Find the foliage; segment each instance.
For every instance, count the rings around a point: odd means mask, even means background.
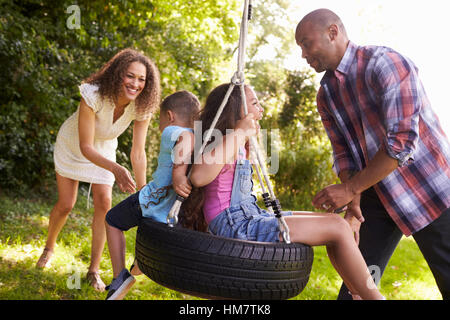
[[[278,173],[274,178],[277,190],[283,203],[298,210],[313,210],[311,200],[317,192],[327,185],[338,182],[337,178],[332,170],[332,150],[329,142],[326,137],[315,103],[316,92],[313,75],[307,72],[289,71],[286,78],[285,93],[287,97],[277,120],[280,127],[284,147],[281,153]]]
[[[181,88],[194,91],[202,100],[212,86],[229,79],[233,70],[232,64],[237,42],[242,2],[235,0],[201,0],[168,2],[163,0],[145,1],[77,1],[80,12],[80,29],[69,29],[66,24],[71,15],[65,11],[72,3],[68,0],[51,1],[16,0],[0,2],[0,62],[4,69],[0,81],[3,89],[0,93],[0,189],[26,192],[29,188],[46,189],[48,181],[53,181],[53,146],[59,128],[64,120],[75,111],[79,102],[78,84],[124,46],[137,48],[156,61],[161,73],[163,96]],[[248,47],[247,79],[257,92],[265,109],[265,118],[261,124],[263,128],[280,131],[280,138],[274,151],[279,153],[279,171],[272,179],[281,198],[292,199],[292,194],[302,197],[293,201],[303,207],[310,202],[310,196],[333,177],[330,167],[330,147],[324,140],[324,134],[315,106],[314,76],[307,72],[286,70],[283,65],[283,55],[290,51],[294,41],[288,14],[289,2],[284,0],[256,1],[250,25]],[[155,169],[160,135],[156,115],[150,126],[147,142],[148,148],[149,174]],[[129,155],[131,148],[132,127],[120,137],[117,156],[118,162],[130,168]],[[269,60],[260,53],[271,44],[275,49],[274,59]]]
[[[316,95],[317,91],[314,82],[314,75],[310,72],[288,71],[286,78],[286,84],[283,86],[286,94],[286,99],[282,109],[279,115],[278,121],[281,128],[289,128],[284,130],[287,140],[292,141],[299,139],[304,143],[313,144],[316,139],[323,141],[325,137],[325,132],[322,125],[320,117],[317,111],[316,102]]]
[[[260,101],[264,109],[264,118],[261,122],[261,127],[269,130],[272,134],[267,135],[268,154],[271,164],[271,172],[276,172],[272,177],[272,181],[275,187],[276,194],[284,208],[300,210],[313,209],[311,205],[311,199],[321,188],[336,181],[335,175],[331,168],[332,162],[332,151],[322,125],[320,117],[316,109],[316,82],[315,77],[310,71],[288,70],[284,65],[284,59],[293,49],[295,42],[292,27],[295,23],[291,21],[288,13],[290,2],[283,0],[257,2],[254,12],[254,18],[251,22],[247,68],[249,81],[259,95]]]
[[[261,54],[266,51],[271,51],[270,60],[278,64],[282,63],[286,56],[292,49],[295,42],[292,27],[294,23],[290,18],[288,13],[292,2],[287,0],[262,0],[254,3],[253,17],[249,25],[249,49],[247,50],[250,61],[259,60],[262,58]]]
[[[0,63],[2,67],[0,99],[0,188],[19,190],[23,187],[41,187],[48,178],[53,176],[53,145],[59,128],[64,120],[75,111],[80,99],[77,86],[83,79],[96,70],[119,50],[129,46],[142,51],[154,60],[160,69],[164,96],[180,88],[192,91],[202,98],[218,79],[216,70],[228,61],[238,35],[236,22],[237,1],[206,0],[178,1],[170,2],[162,0],[146,1],[98,1],[78,0],[77,4],[80,10],[80,28],[69,29],[66,24],[72,15],[65,10],[74,3],[68,0],[51,1],[31,0],[0,1]],[[119,141],[118,161],[127,163],[131,144],[131,129]],[[150,152],[149,157],[151,165],[157,149],[159,135],[157,124],[153,121],[149,136]]]

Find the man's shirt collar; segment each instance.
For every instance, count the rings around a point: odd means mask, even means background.
[[[347,48],[338,66],[334,72],[327,70],[324,76],[321,81],[321,85],[325,81],[328,76],[333,75],[334,75],[336,71],[337,71],[342,74],[347,75],[352,64],[355,58],[358,47],[357,45],[350,41],[348,42]]]
[[[347,74],[352,63],[356,55],[356,53],[358,46],[352,42],[350,40],[347,47],[347,48],[341,61],[336,70],[343,74]]]

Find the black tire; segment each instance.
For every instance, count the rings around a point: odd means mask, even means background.
[[[313,260],[313,251],[311,247],[301,244],[269,243],[237,240],[219,237],[206,233],[189,230],[179,227],[170,227],[166,224],[156,222],[150,219],[142,219],[137,231],[136,244],[136,257],[139,267],[145,275],[154,281],[166,287],[192,295],[205,298],[236,299],[287,299],[298,295],[307,284]]]

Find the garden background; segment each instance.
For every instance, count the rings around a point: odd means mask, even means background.
[[[57,198],[53,162],[53,146],[59,128],[65,119],[75,111],[80,101],[78,85],[122,48],[131,47],[142,51],[154,60],[160,71],[163,97],[179,89],[191,90],[203,101],[209,91],[218,84],[229,81],[234,71],[243,0],[144,1],[30,0],[0,1],[0,156],[0,299],[103,299],[104,295],[89,288],[83,280],[89,263],[90,247],[90,225],[93,209],[86,209],[87,184],[80,184],[78,201],[61,234],[51,267],[43,271],[35,269],[34,265],[45,243],[49,213]],[[332,169],[331,148],[316,111],[315,99],[318,79],[309,69],[289,70],[284,66],[283,58],[295,48],[293,29],[297,22],[288,17],[289,0],[255,1],[249,31],[246,71],[246,80],[256,91],[265,110],[265,118],[260,125],[269,131],[267,159],[276,159],[277,172],[270,177],[284,210],[312,210],[311,199],[319,189],[337,181]],[[389,299],[436,299],[441,298],[431,274],[413,239],[404,238],[387,268],[380,285],[381,291]],[[329,262],[324,248],[315,248],[315,262],[308,287],[295,299],[335,299],[340,286],[340,279]],[[188,299],[193,298],[162,287],[142,275],[127,299]],[[157,112],[150,125],[147,142],[148,180],[156,167],[159,142],[158,117]],[[131,129],[119,138],[117,161],[130,169]],[[106,248],[102,265],[102,277],[106,283],[113,277]],[[135,230],[127,232],[128,264],[133,260]],[[270,45],[274,53],[269,60],[265,58],[260,48]],[[113,205],[126,197],[115,187]],[[79,17],[70,7],[75,4],[79,11]],[[80,276],[82,283],[70,282]]]

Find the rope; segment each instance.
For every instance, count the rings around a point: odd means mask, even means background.
[[[238,51],[237,75],[240,80],[241,78],[242,84],[244,81],[244,77],[243,72],[245,65],[245,53],[247,38],[248,30],[249,10],[249,6],[251,5],[249,0],[245,0],[244,11],[242,17],[240,32]]]
[[[245,0],[241,24],[238,49],[237,70],[233,76],[230,85],[222,103],[219,108],[195,160],[202,156],[204,150],[211,137],[213,129],[215,128],[217,122],[220,117],[232,91],[236,85],[240,87],[243,108],[246,116],[248,113],[245,91],[245,79],[243,70],[245,66],[245,52],[248,30],[248,22],[251,18],[251,0]],[[289,229],[281,212],[281,206],[279,202],[276,198],[263,160],[256,138],[252,135],[249,140],[250,144],[251,157],[254,159],[256,154],[257,165],[254,164],[262,190],[263,190],[265,203],[271,205],[267,207],[271,213],[274,213],[278,220],[279,227],[284,241],[290,243]],[[168,225],[172,227],[178,222],[178,214],[184,198],[178,196],[168,215],[167,220]],[[269,192],[270,200],[268,199],[267,192],[265,192],[264,184],[259,173],[259,168],[261,170]],[[191,168],[187,177],[189,178],[191,174]]]
[[[271,200],[269,210],[272,214],[273,212],[278,219],[280,231],[282,234],[283,238],[286,243],[290,243],[289,229],[281,213],[281,206],[274,193],[265,165],[262,165],[265,163],[263,158],[257,141],[255,136],[251,136],[249,140],[250,144],[250,148],[256,156],[257,161],[258,165],[261,170],[266,184],[268,189]],[[246,100],[245,91],[245,87],[243,83],[240,86],[243,108],[244,106],[244,114],[247,115],[248,111]],[[263,182],[260,178],[260,181],[261,188],[265,191]],[[255,169],[258,173],[258,167],[255,166]]]

